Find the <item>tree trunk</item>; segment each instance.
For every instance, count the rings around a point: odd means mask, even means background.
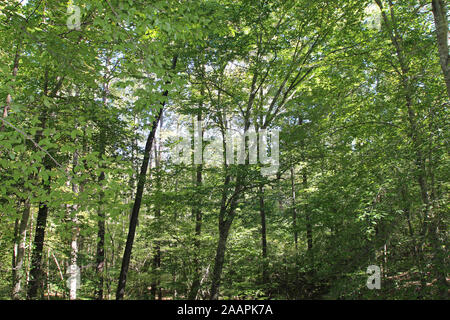
[[[12,288],[14,288],[16,277],[16,259],[18,248],[18,244],[19,222],[20,222],[18,218],[16,218],[15,221],[14,228],[13,241],[12,260]]]
[[[242,191],[246,174],[246,165],[239,164],[237,167],[237,172],[234,190],[230,198],[228,195],[230,187],[231,177],[226,161],[226,153],[227,147],[225,131],[222,131],[224,168],[225,170],[225,176],[221,201],[221,205],[219,215],[219,239],[216,251],[215,261],[212,276],[212,281],[210,293],[210,300],[218,300],[219,294],[219,290],[225,255],[227,239],[229,234],[229,231],[235,216],[239,197]],[[244,120],[244,133],[247,133],[250,126],[248,118]],[[248,138],[246,135],[244,155],[248,149]],[[248,166],[249,163],[249,157],[246,155],[245,161]]]
[[[98,230],[97,237],[96,260],[96,264],[97,284],[95,292],[96,300],[103,300],[104,273],[105,265],[105,247],[104,249],[105,241],[106,217],[103,209],[104,193],[102,184],[105,179],[105,172],[102,171],[99,176],[98,180],[100,188],[99,196],[98,217]],[[104,77],[103,90],[102,105],[106,110],[107,104],[107,100],[109,93],[109,84],[106,73]],[[99,159],[105,154],[106,136],[105,128],[101,127],[99,147],[100,145]],[[109,56],[106,59],[106,67],[109,67]]]
[[[158,299],[161,300],[160,276],[161,258],[161,245],[159,241],[156,241],[155,246],[155,250],[152,266],[154,279],[151,285],[151,290],[150,295],[152,300],[156,300],[156,294],[158,291]],[[161,157],[161,130],[160,132],[157,147],[155,147],[155,158],[156,180],[156,193],[159,195],[161,192],[161,169],[160,165]],[[155,218],[158,224],[159,222],[160,224],[161,210],[159,203],[155,203]],[[163,117],[161,113],[160,122],[161,129],[163,125]]]
[[[22,43],[22,39],[21,38],[17,46],[15,55],[14,60],[12,73],[13,79],[14,82],[16,76],[17,76],[19,66],[20,52],[20,48]],[[11,107],[12,99],[11,93],[8,93],[6,99],[6,103],[3,112],[3,118],[6,118]],[[0,131],[3,131],[4,127],[4,122],[2,122],[0,129]],[[11,90],[13,90],[13,86],[11,86]]]
[[[294,236],[294,242],[296,253],[298,250],[298,237],[297,222],[296,201],[295,180],[294,172],[294,168],[292,166],[290,169],[291,176],[291,184],[292,204],[292,221]]]
[[[192,213],[195,218],[195,233],[194,248],[195,252],[199,253],[201,248],[200,238],[201,234],[202,220],[202,212],[200,208],[201,204],[201,197],[199,197],[199,201],[197,201],[196,206],[192,209]],[[198,254],[194,254],[194,273],[193,282],[188,297],[189,300],[193,300],[196,299],[200,286],[201,279],[200,270],[200,263]],[[196,165],[195,185],[197,189],[196,192],[198,196],[199,190],[202,184],[202,167],[201,163]],[[200,140],[204,139],[203,138],[203,131],[200,126],[202,119],[201,113],[199,113],[197,117],[197,121],[199,130],[198,135]],[[196,151],[203,153],[202,147],[200,145],[200,150]],[[195,125],[194,128],[195,131]]]
[[[42,256],[45,234],[48,212],[48,206],[47,202],[41,201],[39,207],[36,224],[34,244],[31,260],[31,264],[29,276],[27,295],[27,299],[36,299],[39,288],[42,288]],[[49,94],[49,70],[47,66],[45,69],[44,75],[43,94],[48,97],[55,97],[62,86],[65,77],[56,76],[56,83]],[[48,120],[48,111],[44,108],[40,117],[41,128],[37,131],[34,139],[36,143],[39,143]],[[43,160],[44,166],[44,170],[50,171],[54,167],[48,154],[46,154]],[[51,177],[49,176],[47,181],[42,181],[42,186],[46,193],[50,196],[51,184]]]
[[[227,171],[224,183],[224,189],[222,195],[221,206],[219,214],[219,238],[216,253],[214,267],[212,275],[212,281],[210,293],[210,300],[217,300],[219,295],[219,290],[225,255],[227,239],[229,234],[229,231],[235,216],[238,203],[238,197],[242,191],[244,175],[246,174],[242,171],[246,170],[243,165],[239,165],[234,191],[230,198],[228,198],[228,191],[231,178]]]
[[[263,185],[259,185],[259,204],[260,208],[261,228],[261,234],[262,256],[262,281],[263,285],[267,285],[269,282],[268,272],[267,249],[266,226],[266,214],[264,200],[264,189]]]
[[[210,300],[218,300],[219,294],[219,290],[224,261],[227,240],[232,220],[223,220],[219,225],[219,239],[217,247],[216,252],[214,267],[212,275],[212,281],[210,295]]]
[[[72,235],[70,253],[70,287],[69,300],[77,300],[77,286],[79,285],[78,280],[79,275],[78,272],[79,268],[77,262],[79,247],[78,239],[80,230],[79,229],[77,213],[78,213],[78,205],[74,203],[71,207],[71,219]],[[76,197],[79,193],[79,187],[76,182],[72,181],[72,188],[73,196]],[[75,168],[78,164],[78,152],[76,149],[73,156],[73,168]],[[73,170],[73,174],[75,178],[75,171]]]
[[[162,109],[162,106],[157,115],[156,118],[153,122],[152,127],[145,146],[144,157],[139,176],[135,198],[130,220],[128,235],[123,257],[121,271],[119,278],[119,283],[117,288],[116,297],[118,301],[123,299],[130,259],[131,259],[131,253],[135,235],[136,227],[142,199],[143,192],[146,180],[147,171],[150,154],[152,147],[157,125],[158,124]]]
[[[36,298],[39,290],[42,286],[42,255],[44,243],[45,233],[48,211],[48,204],[42,201],[39,205],[34,242],[34,248],[32,253],[31,262],[30,277],[28,285],[27,299],[31,300]],[[45,189],[48,195],[50,192],[50,176],[49,178],[49,182],[45,184]]]
[[[29,199],[26,199],[24,203],[24,208],[22,216],[20,223],[18,235],[18,244],[17,254],[15,258],[15,274],[13,286],[12,299],[20,299],[22,289],[21,285],[24,274],[24,262],[26,242],[26,231],[29,219],[30,213],[30,208],[31,208]]]
[[[36,299],[39,290],[42,286],[42,256],[48,212],[48,203],[40,201],[39,206],[35,230],[35,236],[31,260],[31,264],[29,276],[27,296],[27,300]],[[36,133],[35,141],[38,143],[46,126],[47,116],[45,110],[41,117],[41,121],[42,129]],[[47,194],[50,194],[51,186],[51,177],[48,177],[48,181],[42,181],[42,185]],[[44,94],[47,95],[48,74],[48,70],[47,69],[45,75]],[[47,155],[44,159],[44,170],[50,170],[49,160]]]
[[[126,244],[122,261],[122,265],[116,295],[116,300],[122,300],[124,296],[124,292],[126,284],[126,280],[128,271],[135,234],[137,222],[142,200],[142,197],[145,185],[148,165],[150,156],[157,127],[161,114],[165,105],[164,101],[160,107],[152,124],[152,127],[147,139],[144,154],[144,158],[142,163],[137,186],[133,208],[132,210],[129,228]],[[177,57],[175,56],[172,62],[172,70],[176,68]],[[168,95],[167,89],[163,94],[166,98]]]
[[[313,242],[312,227],[310,213],[307,205],[305,205],[305,215],[306,223],[307,243],[307,253],[310,260],[311,265],[312,265],[314,260],[312,251],[313,247]],[[302,182],[304,191],[308,188],[308,184],[307,177],[306,169],[303,169],[302,178],[303,178]]]
[[[98,232],[97,237],[96,260],[96,272],[98,279],[95,295],[97,300],[103,300],[104,269],[105,265],[105,250],[104,246],[105,242],[105,231],[106,227],[105,214],[103,210],[104,193],[102,189],[99,196],[100,200],[98,211]],[[105,173],[101,172],[98,180],[101,188],[102,182],[105,178]]]
[[[446,85],[448,97],[450,98],[450,67],[449,63],[450,59],[448,41],[449,33],[449,29],[447,17],[447,10],[445,2],[442,0],[432,0],[432,10],[434,17],[437,39],[440,61],[440,63]]]

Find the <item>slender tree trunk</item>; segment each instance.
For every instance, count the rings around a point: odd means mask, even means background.
[[[31,208],[29,199],[26,199],[24,203],[24,208],[22,216],[20,223],[18,235],[18,245],[17,254],[15,260],[15,276],[13,285],[12,299],[21,299],[21,294],[22,288],[21,286],[24,275],[24,264],[26,241],[26,231],[28,224],[30,213],[30,208]]]
[[[102,184],[105,179],[105,173],[106,172],[102,171],[99,176],[98,181],[101,189],[99,193],[98,220],[97,246],[96,251],[96,264],[97,284],[96,288],[95,293],[96,300],[103,300],[104,275],[105,265],[105,240],[106,218],[103,206],[104,202],[104,193]],[[109,93],[109,84],[106,73],[104,77],[102,104],[106,111],[107,104],[107,100]],[[105,130],[102,127],[100,134],[100,150],[99,154],[100,158],[105,154],[106,136]],[[109,62],[109,57],[106,60],[106,65],[108,68]]]
[[[17,278],[16,265],[16,259],[18,252],[18,244],[19,238],[18,240],[19,228],[19,222],[20,222],[18,218],[15,219],[14,230],[13,241],[12,260],[12,288],[14,288],[16,279]]]
[[[295,177],[294,168],[295,167],[291,166],[290,171],[291,188],[292,202],[292,225],[294,236],[295,258],[295,277],[296,287],[298,288],[300,287],[299,278],[298,266],[299,266],[298,244],[298,240],[297,217],[296,200]]]
[[[408,226],[408,230],[413,246],[412,255],[414,259],[414,264],[417,266],[421,279],[425,279],[424,274],[424,267],[423,256],[421,251],[421,247],[417,243],[411,221],[411,209],[410,211],[411,204],[409,200],[407,195],[408,193],[407,188],[404,183],[401,188],[401,192],[402,198],[404,205],[404,210]]]
[[[199,197],[200,200],[196,203],[194,208],[192,209],[192,213],[195,218],[195,235],[194,246],[195,252],[199,253],[201,248],[201,243],[200,241],[202,222],[201,197]],[[194,274],[192,286],[190,291],[188,295],[188,299],[192,300],[196,299],[198,292],[200,288],[201,277],[200,272],[201,271],[199,258],[198,254],[194,254]],[[197,189],[196,192],[199,196],[199,189],[202,184],[202,168],[203,168],[201,164],[196,164],[196,172],[194,182]],[[201,141],[203,138],[203,130],[199,127],[202,120],[202,116],[200,112],[197,117],[197,121],[199,128],[199,132],[195,133],[200,137],[198,137]],[[195,150],[198,152],[202,152],[202,147],[200,147],[200,150]],[[195,131],[195,125],[194,128]]]
[[[72,235],[70,253],[70,279],[71,277],[69,300],[77,300],[77,285],[79,285],[77,280],[79,267],[78,268],[78,264],[79,238],[79,229],[77,213],[78,213],[78,205],[74,204],[71,208],[71,219]],[[79,193],[79,187],[76,182],[72,181],[72,191],[75,198]],[[73,156],[73,169],[78,165],[78,151],[76,150]],[[76,173],[73,171],[74,177]]]
[[[267,285],[269,282],[268,272],[267,267],[268,269],[267,252],[267,248],[266,225],[266,214],[264,200],[264,189],[263,185],[259,185],[259,205],[260,209],[261,227],[261,234],[262,256],[262,281],[263,285]]]
[[[13,277],[12,288],[13,286],[12,295],[12,299],[18,299],[20,291],[20,276],[18,276],[22,271],[21,269],[23,265],[23,252],[22,256],[19,260],[18,257],[21,243],[23,242],[18,243],[18,239],[15,233],[15,238],[13,254],[13,260],[12,271]],[[17,75],[19,66],[20,53],[20,49],[22,42],[22,37],[17,46],[14,58],[12,73],[13,81],[14,81]],[[6,102],[3,112],[3,118],[6,118],[11,107],[12,99],[11,93],[7,93]],[[22,222],[26,213],[27,209],[27,202],[29,206],[28,200],[26,200],[24,213],[23,214],[20,227],[22,227]],[[1,123],[0,131],[4,131],[4,122]],[[26,218],[26,222],[28,222],[29,210],[28,208],[28,215]],[[22,232],[19,232],[21,242],[22,236]],[[11,85],[11,90],[15,89]],[[20,264],[20,266],[17,265]]]
[[[30,217],[30,222],[28,231],[29,235],[28,239],[28,247],[26,261],[27,261],[26,266],[25,275],[26,273],[26,282],[28,285],[30,278],[30,273],[31,261],[32,251],[33,231],[35,226],[33,225],[34,215],[32,211],[31,210]]]
[[[131,216],[127,240],[123,257],[121,271],[119,278],[119,283],[117,288],[116,297],[117,300],[122,300],[124,295],[124,291],[126,283],[126,279],[128,271],[132,248],[134,240],[138,217],[142,200],[143,192],[146,180],[147,171],[150,154],[152,147],[157,125],[161,114],[162,109],[161,107],[152,125],[152,128],[148,137],[147,140],[144,153],[144,157],[139,176],[138,181],[136,194]]]
[[[49,281],[50,275],[49,277],[50,262],[49,264],[50,258],[49,260],[50,254],[50,250],[48,247],[47,252],[47,260],[46,267],[47,265],[46,272],[46,277],[45,282],[47,294],[47,300],[50,300],[50,285]]]
[[[145,185],[148,165],[157,127],[165,102],[163,102],[160,107],[152,124],[152,127],[147,139],[144,154],[144,158],[142,163],[137,186],[134,203],[131,215],[129,229],[126,244],[122,261],[122,265],[116,295],[116,300],[123,300],[127,276],[135,234],[137,222],[142,200],[142,197]],[[172,62],[172,70],[176,69],[177,57],[175,56]],[[163,92],[163,96],[168,96],[168,91]]]
[[[22,39],[21,38],[17,46],[15,55],[14,60],[12,72],[13,80],[14,81],[17,75],[19,66],[20,52],[20,48],[22,43]],[[11,93],[8,93],[6,98],[6,102],[5,106],[3,110],[3,118],[6,118],[11,107],[12,99]],[[4,122],[3,121],[0,128],[0,132],[4,130]],[[13,90],[13,86],[11,86],[11,90]]]
[[[312,253],[313,245],[313,237],[311,219],[309,210],[307,205],[305,205],[305,215],[306,223],[307,243],[307,253],[309,257],[311,265],[312,264],[313,264],[314,259],[313,258],[313,251]],[[306,169],[303,169],[302,177],[302,181],[304,192],[308,187],[308,183]]]
[[[297,221],[296,200],[295,182],[294,169],[292,166],[290,169],[291,184],[292,204],[292,221],[294,236],[294,242],[296,253],[298,250],[298,238]]]
[[[437,39],[439,53],[440,63],[446,85],[448,97],[450,98],[450,65],[449,63],[450,59],[448,41],[449,35],[450,37],[447,15],[447,9],[446,4],[444,0],[432,0],[432,10],[434,17]]]
[[[95,295],[97,300],[102,300],[103,298],[104,272],[105,262],[105,250],[104,246],[105,242],[105,230],[106,228],[105,213],[103,209],[104,193],[102,189],[99,196],[100,200],[98,211],[98,232],[97,237],[96,260],[96,272],[98,279]],[[105,173],[101,172],[98,180],[101,188],[102,183],[105,178]]]
[[[155,246],[155,251],[152,264],[154,280],[151,286],[151,290],[150,295],[152,300],[156,300],[156,294],[158,291],[158,299],[161,300],[160,274],[161,260],[161,245],[159,241],[156,241]],[[155,147],[155,158],[156,180],[156,193],[159,194],[161,193],[161,169],[160,165],[161,157],[161,132],[160,130],[158,140],[157,147]],[[161,208],[159,203],[155,203],[155,218],[158,224],[160,222],[161,212]],[[163,125],[163,116],[161,113],[160,124],[161,129]]]

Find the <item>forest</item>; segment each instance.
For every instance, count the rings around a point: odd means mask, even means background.
[[[449,165],[450,41],[448,4],[443,0],[71,0],[0,0],[0,300],[449,300]]]

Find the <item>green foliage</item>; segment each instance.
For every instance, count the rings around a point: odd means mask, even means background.
[[[25,221],[23,267],[17,269],[22,287],[16,298],[25,298],[30,273],[39,208],[48,207],[42,263],[44,275],[38,298],[68,299],[67,271],[75,259],[82,272],[78,299],[94,299],[102,277],[103,298],[114,299],[147,135],[163,102],[164,110],[151,156],[127,282],[126,299],[153,299],[161,293],[163,299],[187,299],[199,276],[198,299],[209,299],[222,217],[233,222],[227,240],[220,289],[220,299],[425,299],[446,298],[448,269],[449,103],[440,66],[430,5],[422,1],[397,1],[393,7],[384,0],[380,30],[368,27],[364,11],[371,1],[226,1],[72,1],[80,8],[81,30],[67,28],[67,2],[30,0],[25,3],[0,0],[0,98],[3,116],[0,132],[0,299],[9,299],[16,282],[11,262],[18,254],[20,222]],[[201,115],[204,129],[203,159],[210,157],[209,148],[228,128],[255,127],[280,131],[280,166],[276,175],[264,177],[260,174],[261,164],[226,166],[220,153],[216,165],[177,163],[170,152],[182,141],[174,134],[175,130],[193,133],[193,119]],[[382,290],[369,290],[366,286],[368,265],[382,267]],[[105,222],[103,274],[97,271],[101,222]],[[265,220],[267,249],[263,259],[261,218]],[[31,208],[28,222],[25,217],[27,203]],[[175,70],[171,68],[174,57],[178,58]]]

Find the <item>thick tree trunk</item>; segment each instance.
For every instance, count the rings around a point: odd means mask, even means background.
[[[31,262],[30,277],[28,285],[27,299],[31,300],[36,298],[39,290],[42,286],[42,278],[43,274],[42,267],[42,255],[44,243],[45,234],[48,211],[48,204],[42,201],[39,205],[34,242],[34,248],[32,253]],[[48,183],[45,185],[45,189],[48,195],[50,192],[50,177]]]
[[[29,275],[27,295],[27,299],[36,299],[39,288],[42,288],[42,278],[43,274],[42,267],[42,255],[44,243],[48,211],[48,206],[47,202],[41,201],[39,207],[36,224],[34,243],[31,260],[31,265]],[[56,76],[56,83],[49,94],[49,69],[45,67],[44,77],[43,92],[44,96],[51,97],[55,97],[62,86],[65,77]],[[41,129],[37,131],[34,139],[36,143],[39,143],[48,120],[48,111],[44,108],[40,117]],[[48,154],[43,158],[44,170],[50,171],[54,167]],[[46,193],[50,196],[51,186],[51,177],[48,177],[48,181],[42,181],[42,186]]]
[[[42,267],[42,256],[48,212],[48,204],[45,202],[40,202],[37,217],[34,242],[31,260],[31,264],[28,284],[27,299],[37,299],[38,290],[42,287],[42,278],[43,274]],[[40,119],[41,121],[42,129],[36,133],[35,141],[39,142],[43,131],[46,126],[47,116],[45,109]],[[42,185],[47,194],[50,194],[51,186],[51,179],[49,176],[48,181],[42,181]],[[45,75],[44,94],[47,95],[48,81],[48,70],[47,68]],[[48,157],[47,155],[44,159],[44,170],[50,170],[51,168]]]
[[[122,265],[116,295],[116,300],[122,300],[124,296],[124,292],[126,284],[126,281],[131,255],[140,208],[141,207],[142,197],[145,185],[149,160],[158,123],[165,104],[165,102],[163,102],[152,124],[152,127],[147,139],[144,154],[144,158],[142,163],[137,186],[134,204],[132,210],[127,240],[122,261]],[[177,57],[175,56],[172,62],[172,70],[175,69],[177,61]],[[168,96],[168,91],[163,92],[163,96]]]
[[[210,293],[210,300],[217,300],[219,296],[219,290],[224,261],[225,258],[226,246],[230,228],[236,214],[236,210],[238,203],[238,199],[242,191],[245,166],[239,165],[234,191],[230,198],[227,196],[231,178],[228,172],[225,177],[223,194],[222,195],[221,206],[219,214],[219,237],[212,276],[212,281]]]
[[[225,255],[227,239],[229,234],[229,231],[235,216],[238,203],[244,184],[244,180],[246,175],[246,165],[238,164],[235,185],[233,192],[229,197],[229,193],[231,177],[226,161],[227,139],[223,130],[222,134],[223,152],[225,175],[221,200],[221,205],[219,215],[219,239],[216,251],[210,294],[210,300],[217,300],[219,296],[219,290]],[[245,150],[244,154],[246,154],[245,163],[249,165],[249,157],[247,156],[248,144],[248,138],[246,135],[245,142]],[[250,126],[248,118],[244,119],[244,133],[247,133]],[[250,101],[254,98],[250,97]],[[249,102],[249,109],[251,105]],[[226,124],[222,127],[225,128]]]
[[[212,275],[212,281],[210,293],[210,300],[218,300],[219,294],[219,289],[221,280],[221,276],[223,268],[226,249],[227,240],[232,220],[224,220],[219,225],[219,238],[216,253],[213,272]]]

